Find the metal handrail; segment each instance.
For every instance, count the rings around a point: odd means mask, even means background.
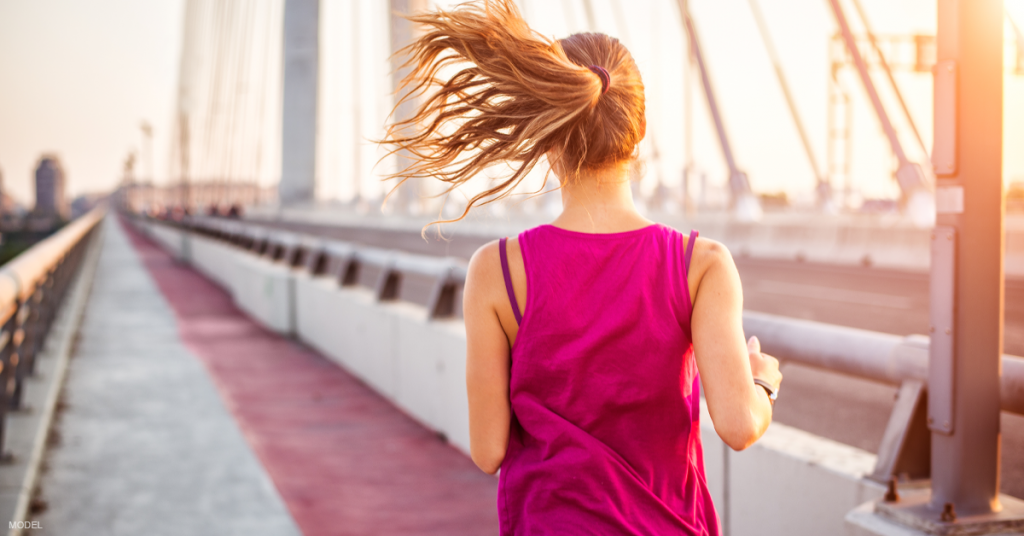
[[[37,243],[0,268],[0,385],[14,387],[0,389],[0,451],[3,447],[6,425],[5,413],[9,410],[21,407],[24,395],[25,379],[34,372],[37,353],[43,347],[43,343],[67,289],[82,260],[89,238],[107,210],[101,205],[67,225],[49,237]]]
[[[6,312],[0,316],[0,322],[6,321],[19,301],[23,301],[32,295],[37,287],[68,252],[74,246],[101,220],[106,208],[98,207],[78,218],[64,227],[54,234],[42,240],[4,265],[0,270],[0,311]]]
[[[744,331],[749,335],[756,335],[765,351],[781,360],[897,386],[908,380],[916,380],[928,384],[929,338],[923,335],[912,335],[905,337],[749,311],[743,313]],[[1024,358],[1008,355],[1002,355],[1001,410],[1024,415]]]

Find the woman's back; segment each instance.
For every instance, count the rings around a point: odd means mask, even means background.
[[[705,480],[699,430],[699,381],[690,338],[690,294],[687,284],[687,245],[695,241],[659,224],[616,234],[587,234],[543,224],[518,236],[527,280],[526,306],[511,354],[510,398],[513,417],[507,453],[502,464],[498,504],[502,534],[568,533],[629,534],[718,534],[718,525]]]
[[[758,439],[771,421],[771,405],[781,380],[777,361],[760,353],[756,340],[744,344],[741,283],[728,249],[711,241],[701,240],[688,278],[685,248],[697,241],[645,220],[633,202],[631,178],[636,176],[639,144],[647,130],[644,83],[634,58],[618,39],[599,33],[580,33],[552,41],[531,29],[512,0],[482,0],[409,17],[424,30],[406,49],[410,67],[397,108],[415,104],[417,113],[388,127],[390,150],[416,156],[392,178],[441,180],[453,199],[464,196],[458,188],[477,177],[489,178],[463,206],[460,221],[475,206],[513,195],[538,165],[557,177],[563,210],[553,224],[529,230],[517,242],[484,244],[470,260],[463,293],[470,456],[483,472],[501,472],[499,508],[502,534],[717,534],[717,523],[705,482],[698,424],[700,385],[716,432],[729,447],[742,450]],[[527,308],[519,327],[517,303]],[[491,174],[507,164],[508,174]]]

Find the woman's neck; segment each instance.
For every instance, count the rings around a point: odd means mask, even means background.
[[[577,180],[562,180],[561,192],[563,209],[561,214],[551,223],[555,226],[575,231],[591,233],[612,233],[633,230],[648,226],[654,223],[640,215],[635,206],[632,195],[628,162],[598,170],[584,172]]]

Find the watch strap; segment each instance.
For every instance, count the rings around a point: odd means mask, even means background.
[[[767,381],[756,378],[754,378],[754,383],[759,386],[763,388],[766,392],[768,396],[770,402],[773,406],[778,394],[778,389],[775,388],[770,384]]]

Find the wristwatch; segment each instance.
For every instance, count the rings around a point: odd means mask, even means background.
[[[756,385],[758,385],[766,391],[771,405],[773,406],[778,395],[778,389],[772,387],[772,385],[765,381],[757,378],[753,380]]]

